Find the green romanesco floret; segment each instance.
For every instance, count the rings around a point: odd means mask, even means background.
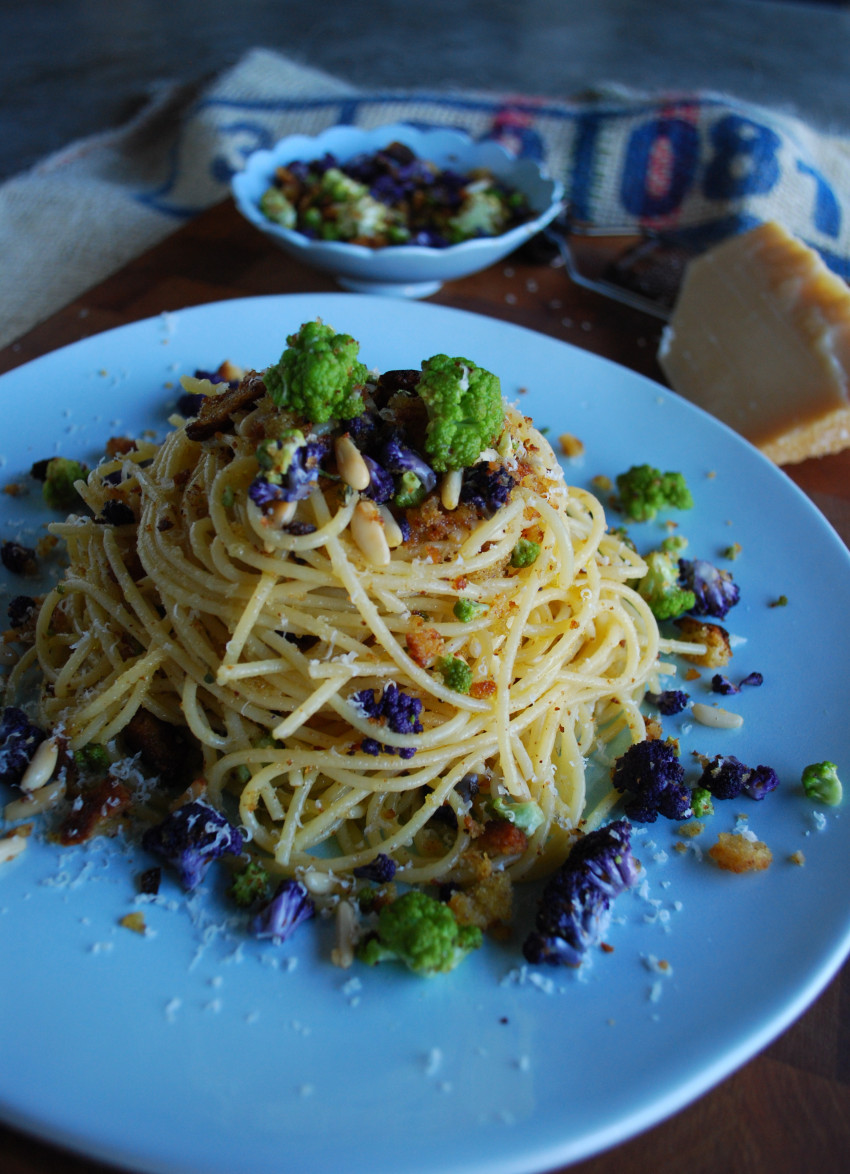
[[[107,771],[110,765],[110,756],[105,746],[98,743],[89,743],[82,747],[74,750],[73,755],[75,765],[77,769],[85,773],[103,772]]]
[[[339,168],[331,167],[326,170],[322,176],[320,184],[320,193],[335,202],[355,200],[368,193],[368,187],[360,182],[347,175]]]
[[[830,761],[825,761],[811,764],[805,767],[802,774],[802,785],[807,796],[815,801],[831,806],[836,806],[841,803],[843,795],[843,788],[837,772],[836,764]]]
[[[248,908],[264,899],[268,895],[269,875],[263,866],[256,860],[250,860],[245,867],[235,874],[229,892],[232,899],[240,908]]]
[[[498,818],[513,824],[530,835],[544,822],[545,816],[540,806],[535,801],[514,801],[500,795],[490,800],[490,807],[494,815]]]
[[[425,486],[420,479],[414,472],[407,470],[398,479],[398,491],[393,499],[396,506],[401,509],[414,508],[421,504],[427,494]]]
[[[337,168],[330,168],[323,175],[320,187],[320,197],[327,197],[332,203],[333,216],[323,220],[320,227],[321,235],[328,239],[348,240],[381,236],[389,232],[396,218],[388,206],[372,196],[367,186],[353,179]]]
[[[358,958],[369,965],[391,960],[403,962],[413,972],[422,976],[430,976],[451,971],[473,950],[482,944],[482,931],[476,926],[459,926],[449,906],[418,890],[411,890],[382,908],[378,917],[377,935],[368,939],[358,948]]]
[[[498,439],[504,427],[504,406],[498,377],[467,359],[438,354],[423,362],[417,390],[427,409],[429,420],[426,433],[425,450],[434,469],[438,472],[468,467],[476,463],[481,453]]]
[[[288,337],[288,344],[279,361],[264,372],[264,382],[269,395],[277,405],[318,424],[334,419],[348,419],[361,415],[364,409],[362,390],[368,376],[367,368],[358,360],[359,344],[349,335],[335,333],[332,327],[317,320],[304,323],[298,332]]]
[[[496,236],[504,231],[508,221],[508,209],[498,193],[489,188],[485,180],[481,185],[472,185],[468,186],[462,203],[456,215],[450,219],[449,223],[453,241],[459,241],[478,236]]]
[[[688,509],[693,506],[693,499],[682,474],[677,472],[663,472],[647,464],[632,467],[617,477],[616,481],[621,508],[626,515],[637,521],[652,520],[660,510],[665,508]]]
[[[274,185],[266,190],[260,198],[259,205],[261,212],[270,220],[286,228],[294,229],[297,225],[297,210],[280,189]]]
[[[534,564],[539,556],[541,549],[540,543],[521,537],[517,542],[512,551],[510,561],[510,565],[515,568],[524,568]]]
[[[460,621],[466,623],[473,621],[486,613],[490,609],[488,604],[465,597],[461,597],[455,603],[453,607],[453,614]]]
[[[437,659],[436,668],[441,673],[444,682],[447,687],[459,693],[469,693],[472,685],[472,670],[469,665],[464,659],[453,656],[447,656]]]
[[[82,501],[75,487],[75,481],[87,479],[88,470],[86,466],[73,459],[61,457],[55,457],[48,461],[42,488],[42,495],[46,505],[50,508],[67,512],[81,505]]]
[[[645,599],[653,613],[658,620],[674,619],[695,607],[696,599],[693,591],[680,587],[678,562],[671,554],[663,550],[654,550],[643,556],[648,568],[646,573],[636,584],[637,591]]]
[[[691,806],[694,817],[706,817],[712,815],[714,812],[713,800],[711,792],[706,788],[697,786],[691,791]]]

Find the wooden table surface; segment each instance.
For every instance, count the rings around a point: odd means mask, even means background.
[[[845,966],[805,1015],[750,1063],[679,1114],[617,1148],[570,1167],[574,1174],[617,1174],[652,1171],[656,1174],[793,1174],[844,1174],[850,1167],[850,967]],[[248,295],[334,291],[331,280],[289,259],[241,219],[228,200],[188,224],[167,239],[0,352],[0,373],[48,351],[118,325],[195,304]],[[496,317],[557,337],[664,382],[655,358],[662,322],[570,282],[563,268],[540,256],[516,255],[489,271],[448,285],[429,301]],[[814,501],[850,546],[850,452],[806,463],[785,470]],[[0,1125],[0,1174],[97,1174],[107,1168]]]

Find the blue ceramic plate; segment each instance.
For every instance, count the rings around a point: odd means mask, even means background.
[[[221,1174],[344,1169],[351,1174],[510,1174],[547,1169],[597,1152],[666,1117],[744,1063],[802,1012],[838,969],[850,946],[850,903],[846,883],[850,827],[843,808],[817,810],[800,793],[802,766],[829,757],[850,780],[850,737],[842,705],[850,660],[850,557],[833,530],[788,479],[733,433],[659,386],[580,350],[504,323],[429,305],[347,294],[241,299],[165,315],[77,343],[0,378],[6,482],[53,452],[94,459],[107,436],[150,428],[162,433],[179,374],[226,359],[260,368],[279,357],[287,334],[316,315],[360,339],[363,361],[378,368],[410,367],[436,352],[462,354],[500,374],[504,390],[541,424],[584,440],[585,457],[568,463],[568,476],[580,484],[642,462],[685,472],[697,505],[679,518],[693,553],[714,560],[733,541],[743,549],[733,568],[743,597],[726,622],[737,641],[731,679],[759,670],[765,682],[726,701],[745,717],[738,732],[718,732],[677,717],[664,723],[684,747],[774,766],[783,784],[767,801],[720,804],[705,833],[681,854],[676,826],[662,820],[635,837],[647,884],[618,899],[610,946],[580,972],[524,968],[518,944],[488,944],[452,975],[423,981],[391,965],[342,971],[329,964],[330,926],[312,924],[279,949],[245,939],[214,885],[189,900],[169,879],[145,914],[150,933],[142,937],[118,925],[134,904],[139,860],[117,841],[67,851],[34,838],[24,855],[0,867],[0,1117],[15,1126],[115,1164],[150,1172]],[[775,856],[768,872],[739,876],[719,871],[704,854],[719,831],[731,831],[741,813]],[[34,498],[2,496],[0,536],[32,542],[44,520]],[[654,522],[633,532],[644,549],[666,533]],[[713,700],[704,681],[687,684],[694,700]],[[520,912],[527,924],[534,907],[530,896]],[[5,575],[6,596],[22,588]],[[804,868],[788,859],[803,851]]]

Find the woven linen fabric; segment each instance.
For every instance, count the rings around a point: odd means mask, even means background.
[[[497,139],[510,151],[540,159],[565,184],[567,209],[573,222],[593,231],[661,231],[674,234],[695,251],[765,220],[775,219],[819,251],[833,271],[850,277],[850,156],[845,140],[817,131],[789,114],[760,108],[723,94],[638,94],[611,85],[565,100],[456,91],[367,93],[262,47],[246,54],[234,67],[204,86],[165,87],[136,119],[118,130],[73,144],[0,187],[0,345],[4,345],[175,230],[181,222],[228,196],[230,180],[250,152],[295,132],[312,135],[338,123],[370,127],[402,121],[422,126],[456,126],[477,139]]]

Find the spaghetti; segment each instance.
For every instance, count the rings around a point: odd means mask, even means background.
[[[259,504],[250,496],[262,440],[280,434],[282,413],[253,374],[254,390],[209,436],[197,440],[181,418],[161,445],[143,442],[102,462],[78,488],[93,517],[73,517],[51,528],[68,546],[68,571],[40,608],[33,654],[43,677],[40,722],[63,732],[72,750],[119,739],[139,712],[189,732],[201,748],[207,799],[218,808],[238,807],[238,820],[274,870],[289,876],[305,868],[345,875],[387,854],[410,883],[460,878],[488,816],[535,805],[535,823],[498,861],[516,879],[549,872],[561,863],[586,807],[585,760],[595,746],[626,731],[633,742],[646,737],[638,702],[658,664],[657,621],[630,583],[646,572],[639,554],[607,530],[603,507],[589,492],[567,486],[552,449],[527,418],[506,407],[503,432],[476,465],[511,487],[496,509],[458,497],[459,474],[450,472],[417,506],[399,511],[349,484],[333,425],[312,433],[327,455],[309,493],[294,502]],[[399,406],[399,392],[380,409],[385,419]]]

